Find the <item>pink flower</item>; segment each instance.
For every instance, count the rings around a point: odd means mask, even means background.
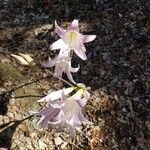
[[[75,81],[73,79],[71,72],[75,73],[76,72],[79,70],[79,65],[77,68],[73,68],[71,65],[70,51],[69,50],[65,50],[61,49],[58,55],[58,56],[55,57],[54,60],[51,60],[49,57],[49,61],[45,63],[42,63],[42,66],[49,68],[50,67],[54,67],[55,65],[54,75],[56,76],[54,77],[61,78],[63,73],[67,73],[66,74],[68,78],[71,82],[75,83]]]
[[[56,128],[58,132],[62,132],[64,129],[72,136],[76,135],[75,134],[75,129],[79,127],[83,123],[89,123],[89,121],[85,119],[82,113],[82,109],[85,105],[90,96],[89,92],[88,92],[83,84],[79,84],[82,85],[77,87],[72,87],[65,89],[53,92],[46,96],[45,99],[48,103],[49,101],[49,107],[38,112],[32,112],[32,114],[39,116],[41,116],[39,123],[42,127],[46,127],[50,126]],[[78,90],[74,95],[70,96],[68,94],[75,90],[79,89]],[[43,102],[44,98],[42,98],[42,100]],[[40,101],[41,103],[41,100],[39,100]]]
[[[68,30],[64,30],[62,29],[58,26],[56,20],[55,23],[55,32],[62,38],[60,39],[51,45],[50,47],[52,50],[57,48],[57,49],[61,49],[63,45],[64,46],[66,43],[66,47],[74,50],[74,51],[81,59],[86,60],[87,58],[86,54],[85,53],[86,50],[84,44],[82,43],[86,43],[94,40],[97,37],[94,35],[84,35],[80,33],[79,32],[78,24],[78,20],[74,19],[70,26],[69,26]],[[54,47],[55,44],[55,48]]]

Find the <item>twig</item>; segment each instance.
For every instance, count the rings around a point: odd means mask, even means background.
[[[47,95],[41,95],[43,96],[39,95],[25,95],[23,96],[19,96],[15,97],[14,95],[14,97],[12,96],[11,98],[15,98],[15,99],[19,98],[23,98],[34,97],[43,97]]]

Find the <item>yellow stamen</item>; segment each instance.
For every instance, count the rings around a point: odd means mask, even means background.
[[[86,88],[81,86],[77,86],[76,92],[77,91],[78,91],[82,94],[85,92]]]
[[[79,90],[80,94],[83,94],[84,93],[84,89],[82,88]]]
[[[77,38],[77,33],[75,32],[70,32],[70,39],[71,41],[75,41]]]

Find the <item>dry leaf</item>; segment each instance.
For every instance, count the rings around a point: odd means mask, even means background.
[[[14,57],[19,62],[19,64],[28,66],[33,60],[28,54],[19,53],[19,55],[11,54],[12,57]],[[20,55],[20,56],[19,56]]]
[[[19,55],[26,59],[28,63],[31,63],[33,61],[33,57],[32,59],[28,54],[19,53]]]

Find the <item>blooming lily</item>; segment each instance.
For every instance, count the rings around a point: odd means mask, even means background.
[[[62,38],[60,39],[51,45],[50,48],[52,50],[58,48],[56,49],[61,49],[63,45],[64,46],[66,43],[66,47],[67,47],[74,50],[74,51],[81,59],[86,60],[87,58],[86,54],[85,53],[86,50],[84,44],[82,43],[86,43],[92,41],[96,38],[96,35],[84,35],[80,33],[79,32],[78,24],[78,20],[74,19],[70,26],[69,26],[68,30],[64,30],[58,26],[57,22],[55,20],[55,32]],[[53,48],[54,47],[56,48]]]
[[[42,101],[45,99],[48,103],[49,101],[49,107],[45,109],[38,112],[32,112],[33,115],[41,116],[41,118],[39,122],[42,126],[43,127],[48,127],[48,125],[52,127],[55,127],[58,132],[60,132],[64,130],[65,128],[70,134],[70,135],[74,137],[75,133],[75,129],[76,129],[83,123],[88,123],[89,121],[85,119],[82,113],[82,109],[88,99],[89,99],[90,95],[89,93],[83,84],[78,84],[78,86],[76,87],[72,87],[65,89],[53,92],[44,98],[42,98]],[[69,96],[69,93],[74,92],[72,91],[77,90],[76,93],[71,96]],[[41,103],[41,100],[39,100],[40,101]]]
[[[58,55],[58,56],[55,57],[54,60],[51,60],[49,57],[49,61],[45,63],[42,63],[42,66],[47,67],[47,68],[55,66],[54,75],[56,76],[54,77],[61,78],[63,73],[67,73],[66,74],[68,78],[71,82],[75,83],[75,81],[73,79],[71,72],[75,73],[76,72],[79,70],[79,65],[77,68],[73,68],[71,65],[70,51],[69,50],[65,50],[61,49]]]

